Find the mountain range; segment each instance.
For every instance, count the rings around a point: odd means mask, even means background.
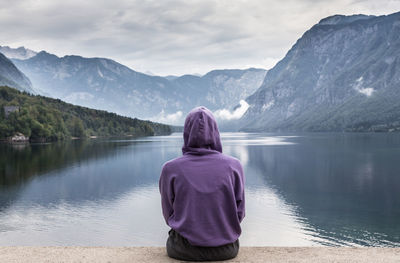
[[[27,59],[36,55],[38,53],[34,51],[21,46],[21,47],[16,48],[12,48],[8,46],[0,46],[0,53],[1,53],[10,59]]]
[[[269,70],[260,88],[246,100],[250,106],[240,121],[241,130],[248,131],[389,131],[400,130],[400,12],[389,15],[379,16],[355,15],[351,16],[336,15],[323,19],[302,35],[288,52],[285,57]]]
[[[137,72],[113,60],[104,58],[86,58],[79,56],[67,56],[61,57],[42,51],[38,53],[24,48],[13,49],[6,47],[0,49],[10,56],[16,67],[5,57],[1,56],[0,67],[13,74],[0,71],[1,81],[13,81],[19,89],[58,98],[74,104],[111,111],[122,115],[143,118],[173,124],[182,124],[184,115],[195,106],[203,105],[211,109],[219,117],[235,112],[227,119],[233,119],[225,126],[235,130],[250,131],[391,131],[400,130],[400,12],[389,15],[379,16],[355,15],[348,16],[335,15],[323,19],[304,33],[281,60],[271,70],[256,69],[252,68],[244,70],[214,70],[202,76],[190,75],[160,77]],[[238,109],[242,110],[236,115]]]
[[[42,50],[35,55],[26,59],[12,59],[15,65],[30,78],[36,92],[42,95],[60,99],[73,104],[110,111],[127,116],[166,122],[172,124],[179,124],[183,122],[184,114],[194,107],[202,105],[214,110],[225,108],[230,109],[255,91],[261,85],[267,70],[250,68],[246,70],[214,70],[202,76],[186,75],[179,77],[170,76],[164,77],[149,75],[135,71],[113,60],[104,58],[87,58],[79,56],[69,56],[59,57]]]

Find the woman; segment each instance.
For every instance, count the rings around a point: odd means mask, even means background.
[[[211,112],[204,107],[199,107],[192,110],[186,118],[184,128],[184,144],[182,148],[183,155],[164,164],[161,174],[159,183],[162,205],[162,211],[166,222],[171,228],[167,242],[167,252],[170,257],[182,260],[195,261],[202,261],[223,260],[236,257],[239,249],[239,243],[238,238],[241,233],[240,223],[245,215],[244,180],[243,170],[239,161],[233,157],[222,154],[222,147],[216,121]]]

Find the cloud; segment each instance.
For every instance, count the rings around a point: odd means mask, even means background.
[[[161,1],[147,0],[88,0],[84,1],[76,0],[63,1],[59,0],[0,0],[0,26],[2,30],[0,37],[0,45],[25,46],[37,51],[46,50],[59,56],[74,54],[89,57],[104,57],[111,58],[136,70],[144,72],[149,71],[159,75],[178,75],[197,72],[203,74],[215,68],[235,68],[258,67],[269,69],[284,56],[287,51],[304,32],[321,19],[329,15],[362,13],[371,14],[388,14],[400,10],[400,0],[388,0],[383,3],[373,0],[358,1],[348,0],[287,0],[284,4],[275,0],[255,0],[239,1],[217,0],[165,0]]]
[[[368,88],[363,87],[363,77],[359,77],[361,78],[358,78],[353,86],[354,89],[362,94],[367,95],[365,96],[369,97],[376,91],[372,88],[366,87]]]
[[[246,111],[248,110],[249,106],[249,104],[244,100],[240,100],[240,106],[238,107],[232,112],[226,109],[221,109],[214,112],[214,115],[217,119],[222,120],[233,120],[241,118]]]
[[[152,118],[150,120],[162,123],[174,125],[182,125],[183,119],[182,120],[183,113],[182,111],[178,111],[174,113],[170,114],[166,114],[163,109],[159,114]]]
[[[372,95],[372,94],[375,90],[372,88],[361,88],[357,90],[359,92],[367,96],[368,97]]]

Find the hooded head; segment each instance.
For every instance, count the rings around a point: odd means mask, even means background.
[[[211,111],[205,107],[201,106],[197,107],[190,111],[185,120],[183,138],[184,136],[184,144],[182,148],[183,154],[190,152],[196,154],[205,154],[211,151],[217,151],[222,153],[222,148],[219,131],[217,125],[216,121]]]

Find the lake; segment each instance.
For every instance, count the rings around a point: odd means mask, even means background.
[[[222,133],[223,152],[241,159],[246,177],[246,216],[242,224],[243,232],[239,242],[244,246],[400,246],[400,134],[342,133],[275,134],[271,133]],[[133,139],[101,139],[48,144],[14,145],[0,145],[0,245],[83,246],[164,246],[168,229],[162,217],[158,184],[162,164],[166,161],[181,155],[182,134],[177,133],[169,136],[148,137]]]

